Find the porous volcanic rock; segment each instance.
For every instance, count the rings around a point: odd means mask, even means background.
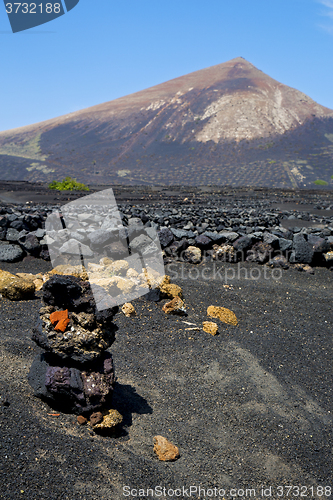
[[[203,322],[203,330],[204,332],[212,334],[214,337],[218,332],[218,325],[214,322],[210,322],[207,321]]]
[[[63,359],[71,359],[76,362],[85,363],[97,359],[103,351],[110,347],[115,338],[116,326],[111,322],[118,307],[100,311],[96,311],[94,298],[89,283],[73,276],[64,276],[54,275],[43,286],[42,308],[40,310],[40,317],[33,331],[32,339],[42,348],[53,353]],[[60,315],[63,311],[67,311],[69,320],[65,328],[57,328],[58,323],[53,323],[52,319],[56,314]]]
[[[312,245],[308,242],[306,234],[298,233],[294,235],[293,242],[293,252],[290,258],[290,262],[297,263],[303,263],[310,264],[312,261],[314,253],[314,249]]]
[[[158,435],[153,438],[154,440],[154,451],[160,461],[173,461],[178,459],[180,455],[178,447],[174,445],[163,436]]]
[[[221,246],[214,244],[211,253],[213,260],[215,260],[227,262],[235,262],[237,259],[235,248],[231,245],[226,244],[222,244]]]
[[[197,264],[200,263],[201,259],[201,249],[194,246],[189,246],[184,252],[184,260],[188,262],[193,264]]]
[[[246,261],[251,262],[264,263],[268,261],[272,255],[274,251],[273,247],[269,244],[268,243],[258,242],[249,250],[248,249]]]
[[[166,303],[162,308],[163,311],[167,314],[181,315],[185,315],[186,311],[185,306],[183,301],[180,297],[176,296],[178,297],[174,297],[171,301]]]
[[[40,316],[33,331],[32,339],[41,347],[47,351],[36,357],[30,370],[28,379],[37,397],[45,398],[50,402],[60,406],[65,411],[79,414],[99,410],[104,406],[110,404],[115,380],[112,357],[106,350],[114,342],[116,327],[112,321],[114,315],[118,310],[117,306],[98,311],[89,282],[83,280],[78,277],[67,275],[53,275],[42,287],[42,306],[40,310]]]
[[[0,293],[5,297],[11,300],[15,301],[29,299],[34,295],[35,290],[35,286],[33,282],[29,280],[13,275],[8,272],[0,270]]]
[[[111,354],[106,352],[95,362],[86,367],[82,367],[77,364],[73,366],[65,362],[51,353],[43,353],[35,358],[31,367],[28,377],[28,381],[34,390],[35,396],[46,399],[51,403],[55,404],[68,412],[78,414],[94,411],[111,402],[115,380],[113,363]]]
[[[230,310],[226,308],[218,306],[209,306],[207,310],[207,315],[211,317],[216,318],[223,322],[227,324],[235,325],[235,327],[238,323],[238,321],[236,315]]]
[[[19,246],[11,244],[1,244],[0,247],[0,261],[5,262],[14,262],[19,260],[22,259],[22,258],[24,254],[23,250]]]
[[[136,312],[134,306],[130,303],[125,303],[122,307],[122,309],[121,309],[123,313],[126,317],[134,317],[136,316]]]
[[[160,297],[163,298],[168,298],[172,299],[176,297],[182,297],[182,291],[181,287],[175,284],[171,284],[170,281],[170,277],[166,275],[165,274],[162,281],[158,286],[160,293]]]
[[[114,409],[110,409],[106,415],[104,415],[102,421],[94,425],[93,428],[96,431],[104,431],[108,430],[108,431],[112,430],[117,426],[122,423],[123,419],[122,415],[116,410]]]

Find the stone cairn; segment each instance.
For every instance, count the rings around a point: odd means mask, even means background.
[[[116,325],[112,321],[115,314],[118,310],[117,306],[98,311],[89,282],[73,276],[65,275],[54,275],[44,285],[42,289],[42,306],[39,312],[40,316],[33,330],[32,339],[45,351],[36,357],[31,367],[28,380],[33,389],[36,396],[46,400],[53,406],[68,412],[80,415],[94,412],[98,410],[110,408],[115,380],[112,356],[107,350],[115,340]]]

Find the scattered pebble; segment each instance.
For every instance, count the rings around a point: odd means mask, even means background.
[[[171,301],[166,303],[162,308],[163,311],[167,314],[185,315],[186,311],[183,300],[179,297],[174,297]]]
[[[134,306],[130,303],[125,303],[122,307],[122,309],[121,309],[123,313],[126,317],[134,317],[137,315]]]
[[[218,326],[216,323],[212,322],[204,321],[203,324],[203,330],[204,332],[212,334],[214,337],[218,332]]]
[[[77,421],[79,425],[85,425],[87,422],[87,418],[81,415],[80,414],[77,418]]]
[[[177,460],[180,456],[179,449],[164,437],[159,435],[158,435],[153,438],[154,440],[154,451],[160,461],[173,461]]]

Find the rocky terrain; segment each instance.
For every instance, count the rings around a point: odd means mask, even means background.
[[[125,97],[40,123],[0,133],[0,180],[25,180],[46,182],[61,179],[68,174],[82,182],[93,183],[139,185],[176,185],[180,177],[184,185],[262,186],[280,188],[309,188],[319,179],[332,187],[333,129],[333,111],[315,102],[308,96],[273,79],[241,57],[186,75]]]
[[[129,234],[133,225],[143,227],[151,236],[155,230],[164,253],[165,271],[172,278],[160,284],[156,294],[142,296],[106,317],[107,329],[95,308],[87,278],[56,276],[48,257],[44,226],[47,215],[70,200],[69,193],[56,203],[22,203],[21,192],[12,191],[13,203],[1,203],[0,322],[0,498],[11,500],[23,497],[31,499],[105,500],[148,496],[148,488],[165,488],[165,498],[172,498],[192,487],[192,498],[200,498],[199,489],[226,499],[243,497],[247,488],[260,498],[262,489],[272,488],[272,498],[291,485],[317,499],[329,496],[332,483],[332,324],[331,305],[333,298],[331,264],[333,229],[333,199],[329,192],[248,191],[174,188],[168,201],[167,191],[143,189],[134,192],[119,188],[116,197],[123,224]],[[95,407],[85,398],[90,385],[86,382],[88,372],[105,388],[108,401],[94,398]],[[101,433],[101,426],[118,424],[117,432]],[[86,338],[74,343],[73,335],[85,331]],[[100,265],[113,266],[113,262],[102,256]],[[31,191],[28,197],[42,196],[42,191]]]
[[[119,203],[119,219],[126,230],[126,238],[135,239],[135,225],[146,231],[146,243],[152,245],[157,233],[166,263],[176,260],[198,264],[204,261],[221,261],[234,263],[244,261],[286,268],[291,264],[300,264],[299,268],[311,270],[310,265],[333,267],[333,202],[330,196],[309,193],[308,197],[285,193],[266,199],[258,193],[257,199],[229,199],[221,193],[214,193],[213,199],[202,204],[202,199],[189,192],[190,197],[174,200],[171,207],[159,201],[133,204]],[[15,262],[28,255],[48,260],[49,254],[45,229],[45,220],[51,212],[61,210],[61,205],[37,204],[2,204],[0,210],[0,262]],[[99,251],[101,257],[111,256],[112,250],[116,250],[117,258],[124,258],[128,253],[125,240],[121,240],[116,244],[112,243],[112,232],[103,234],[103,244]],[[91,252],[88,247],[94,246],[94,238],[83,230],[79,234],[69,235],[72,246],[81,244]],[[93,217],[87,208],[86,219]],[[178,198],[183,194],[179,191]]]
[[[316,268],[314,276],[288,269],[277,281],[269,272],[266,278],[255,274],[258,264],[243,263],[249,277],[252,273],[257,279],[247,279],[244,273],[226,281],[214,272],[214,263],[206,263],[198,274],[199,267],[191,264],[174,263],[168,272],[182,289],[187,313],[185,317],[164,313],[162,308],[169,299],[153,302],[140,298],[133,301],[137,315],[129,318],[120,312],[113,319],[119,329],[111,348],[117,380],[114,386],[112,405],[123,417],[123,424],[115,436],[100,435],[89,425],[78,425],[77,417],[35,397],[27,379],[32,364],[41,351],[31,339],[32,328],[38,318],[41,305],[41,291],[27,301],[0,300],[0,423],[1,435],[0,462],[0,498],[11,500],[24,497],[34,500],[63,498],[69,500],[121,499],[130,490],[133,498],[149,488],[165,488],[171,499],[175,489],[192,487],[192,498],[199,499],[198,488],[225,490],[224,499],[240,497],[245,489],[254,489],[258,498],[263,488],[272,488],[272,499],[280,486],[300,487],[312,498],[322,498],[323,489],[332,485],[332,329],[331,303],[333,299],[331,274],[326,268]],[[212,322],[207,310],[211,306],[220,306],[233,310],[238,324],[226,324],[216,318],[219,333],[213,336],[202,329],[202,322]],[[29,257],[17,263],[1,263],[1,268],[9,272],[45,273],[51,269],[50,262]],[[154,436],[163,436],[177,446],[180,456],[175,462],[160,462],[154,452]]]

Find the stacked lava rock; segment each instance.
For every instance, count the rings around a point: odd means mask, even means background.
[[[112,357],[106,350],[110,347],[115,338],[116,326],[111,322],[118,309],[116,306],[100,311],[96,310],[96,303],[88,281],[84,281],[75,276],[54,275],[43,286],[42,306],[40,310],[40,317],[34,330],[32,338],[45,352],[36,357],[30,370],[28,379],[37,396],[47,400],[65,411],[78,414],[94,411],[103,407],[108,407],[111,401],[115,379]]]

